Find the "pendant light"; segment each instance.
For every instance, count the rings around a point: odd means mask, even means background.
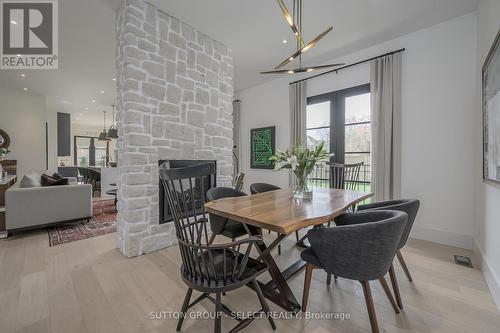
[[[302,54],[313,48],[320,40],[333,30],[333,27],[329,27],[309,42],[306,44],[302,36],[302,0],[293,0],[293,17],[289,12],[283,0],[277,0],[279,6],[285,19],[295,35],[297,42],[297,51],[292,54],[271,70],[261,72],[261,74],[290,74],[315,71],[332,67],[336,67],[344,65],[343,63],[314,66],[302,66]],[[299,60],[299,67],[291,69],[283,69],[281,68],[298,58]]]
[[[117,129],[115,125],[115,105],[111,105],[113,109],[112,112],[112,124],[109,129],[107,133],[107,138],[110,139],[118,139],[118,134]]]
[[[103,130],[99,135],[98,140],[101,141],[111,141],[109,140],[111,139],[107,138],[106,123],[106,112],[108,111],[103,111],[104,117],[104,125]]]

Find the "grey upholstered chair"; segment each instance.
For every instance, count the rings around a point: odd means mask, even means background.
[[[281,189],[280,187],[270,184],[264,183],[254,183],[250,185],[250,191],[252,195],[261,193],[268,192]],[[278,245],[278,254],[281,255],[281,245]],[[296,231],[296,236],[298,240],[298,235]],[[269,233],[271,232],[270,230]]]
[[[282,189],[279,187],[271,184],[263,183],[254,183],[250,185],[250,190],[251,194],[255,194],[267,192],[275,190]]]
[[[397,211],[381,210],[349,213],[342,215],[338,219],[343,225],[331,228],[313,229],[308,232],[308,238],[311,246],[301,253],[302,259],[307,262],[302,305],[302,311],[306,311],[311,280],[313,270],[319,268],[330,274],[349,279],[360,281],[362,285],[371,325],[373,332],[379,332],[369,281],[379,280],[396,313],[400,312],[384,277],[388,272],[397,249],[408,218],[406,213]]]
[[[420,201],[416,199],[403,199],[401,200],[394,200],[376,203],[361,205],[358,207],[358,211],[373,210],[395,210],[407,213],[408,217],[408,221],[403,232],[396,255],[409,281],[412,282],[412,278],[404,259],[400,249],[404,247],[406,244],[420,206]],[[392,284],[398,305],[402,310],[403,306],[394,269],[392,263],[389,271]]]
[[[209,214],[209,218],[212,234],[209,243],[211,245],[217,235],[222,235],[232,239],[233,241],[237,238],[248,234],[243,224],[239,222],[228,219],[227,218],[212,214]],[[216,200],[224,198],[246,196],[247,194],[241,191],[232,188],[226,187],[215,187],[217,188],[212,188],[207,191],[206,196],[208,201]],[[249,230],[258,229],[258,228],[248,225]]]

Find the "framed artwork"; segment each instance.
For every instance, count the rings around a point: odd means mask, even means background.
[[[483,123],[483,179],[500,182],[500,29],[487,57],[482,70],[482,89]]]
[[[251,148],[250,167],[256,169],[274,169],[274,162],[269,160],[270,157],[275,154],[275,126],[261,128],[251,129]]]

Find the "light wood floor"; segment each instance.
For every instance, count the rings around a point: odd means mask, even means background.
[[[186,288],[179,277],[179,258],[177,246],[129,260],[116,250],[114,234],[102,236],[53,247],[48,247],[48,237],[44,230],[19,235],[0,242],[0,332],[61,332],[65,333],[88,332],[175,332],[175,319],[149,319],[152,311],[179,311]],[[405,310],[396,316],[378,283],[371,283],[381,332],[500,332],[500,317],[479,270],[460,267],[452,263],[452,254],[472,254],[467,251],[422,241],[411,240],[403,252],[414,278],[413,284],[407,281],[400,267],[396,264]],[[299,318],[277,320],[277,332],[306,332],[315,333],[338,332],[371,332],[360,283],[342,279],[328,287],[323,272],[314,271],[308,310],[315,312],[349,312],[352,319],[343,321]],[[247,311],[257,309],[258,299],[250,289],[242,288],[223,297],[223,302],[235,310]],[[183,332],[213,332],[213,321],[186,319]],[[286,266],[298,257],[300,250],[288,239],[278,260],[280,265]],[[245,332],[272,332],[266,319],[259,319],[246,328]],[[302,298],[303,273],[290,282],[299,302]],[[204,300],[192,311],[213,311],[213,305]],[[234,324],[234,320],[223,318],[223,330],[227,332]],[[273,303],[270,310],[280,311]]]

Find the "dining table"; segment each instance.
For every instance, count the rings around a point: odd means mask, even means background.
[[[282,189],[246,196],[225,198],[212,201],[205,204],[205,210],[209,213],[221,216],[244,224],[248,234],[253,236],[265,229],[276,232],[279,236],[267,246],[263,241],[258,243],[257,247],[258,253],[256,260],[260,260],[267,264],[271,280],[266,283],[258,282],[265,297],[285,310],[296,313],[300,310],[300,306],[287,281],[297,274],[306,264],[301,258],[283,271],[279,268],[273,256],[273,250],[289,235],[299,230],[310,227],[319,228],[330,222],[353,206],[371,197],[374,193],[339,189],[321,188],[314,188],[312,199],[296,199],[293,195],[293,188],[288,189]],[[248,228],[249,224],[259,228]],[[248,287],[253,288],[252,283]]]

